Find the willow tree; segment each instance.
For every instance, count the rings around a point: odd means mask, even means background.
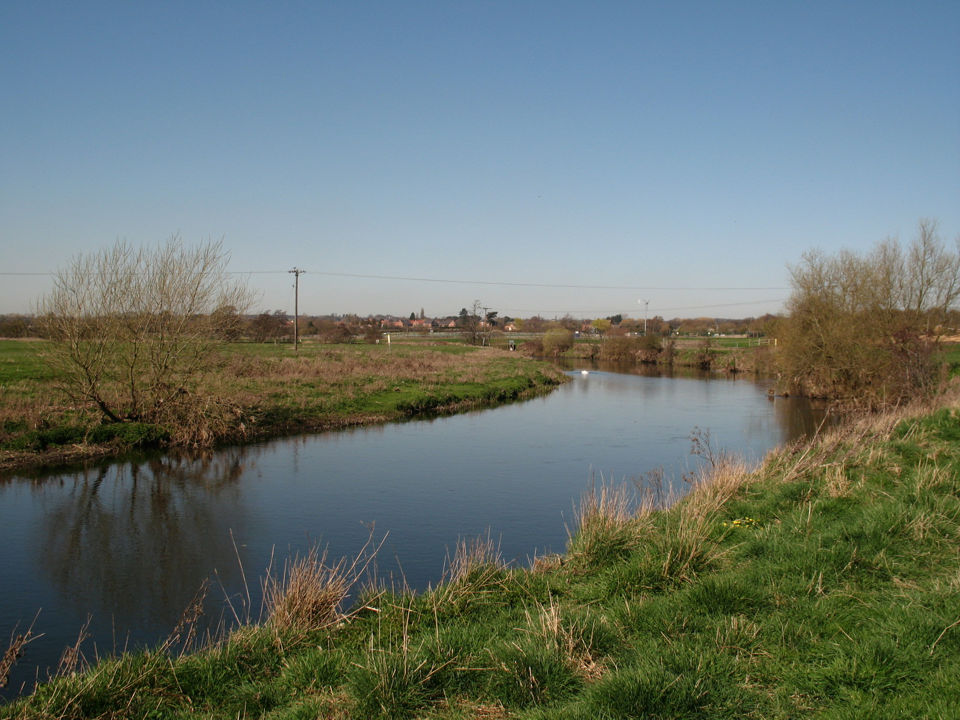
[[[843,250],[831,256],[816,250],[804,254],[800,263],[790,267],[792,292],[787,304],[788,314],[781,324],[779,360],[783,381],[789,390],[803,394],[847,400],[875,406],[900,402],[913,396],[935,390],[939,375],[934,359],[942,326],[960,296],[960,238],[955,249],[948,248],[938,235],[936,222],[924,220],[919,225],[917,236],[906,250],[893,239],[878,244],[871,253],[859,254]]]
[[[229,336],[222,324],[231,323],[247,308],[252,297],[243,282],[232,279],[225,269],[229,258],[218,241],[188,247],[176,235],[164,243],[139,248],[121,241],[102,251],[78,256],[54,275],[53,289],[41,300],[38,313],[47,336],[53,341],[48,360],[56,366],[63,390],[73,400],[96,409],[104,422],[145,422],[177,425],[177,429],[195,442],[209,441],[208,421],[217,408],[217,398],[204,388],[203,377],[215,369],[218,357],[214,347]]]

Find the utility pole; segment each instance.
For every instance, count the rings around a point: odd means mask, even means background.
[[[647,313],[649,304],[649,300],[638,300],[638,302],[643,302],[645,307],[644,314],[644,328],[643,333],[645,337],[647,333]]]
[[[295,275],[295,307],[294,330],[294,340],[295,352],[298,352],[299,346],[298,319],[298,310],[299,276],[307,271],[295,267],[295,268],[287,272]]]

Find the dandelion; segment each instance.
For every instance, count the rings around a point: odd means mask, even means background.
[[[752,517],[746,516],[747,517],[738,518],[728,522],[723,522],[721,526],[725,527],[735,528],[752,527],[758,525],[758,521]]]

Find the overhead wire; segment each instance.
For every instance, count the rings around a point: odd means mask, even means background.
[[[511,281],[442,278],[337,272],[331,271],[315,271],[303,270],[309,274],[360,279],[370,279],[493,286],[547,288],[564,289],[631,290],[669,291],[749,291],[788,290],[782,286],[664,286],[642,285],[629,286],[625,285],[596,285],[565,283],[542,283]],[[290,270],[246,270],[242,271],[227,271],[226,274],[241,275],[289,274]],[[52,271],[40,272],[0,271],[1,276],[34,276],[55,275]]]
[[[501,287],[522,287],[546,289],[639,291],[720,291],[724,292],[743,291],[755,292],[768,291],[784,291],[790,288],[779,286],[713,286],[617,285],[600,285],[569,283],[545,283],[514,281],[453,278],[444,278],[331,271],[303,271],[310,274],[331,277],[377,280]],[[648,309],[655,314],[693,310],[698,310],[766,304],[784,302],[783,298],[736,302],[657,308]],[[523,308],[504,308],[503,313],[566,314],[594,315],[599,314],[625,314],[634,310],[535,309]],[[290,270],[244,270],[240,271],[228,271],[227,274],[240,276],[289,274]],[[0,276],[54,276],[55,272],[17,271],[0,271]]]

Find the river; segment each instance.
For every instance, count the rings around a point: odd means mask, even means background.
[[[155,456],[41,476],[0,478],[0,572],[5,592],[0,593],[0,644],[29,625],[44,636],[31,643],[11,676],[5,698],[55,665],[61,652],[89,622],[86,655],[157,643],[167,635],[204,581],[211,583],[204,610],[209,624],[259,608],[259,579],[272,559],[276,568],[291,554],[319,544],[334,558],[356,554],[370,537],[382,545],[375,561],[378,578],[420,589],[438,581],[458,539],[490,536],[506,560],[525,566],[534,555],[563,551],[578,498],[596,481],[640,482],[657,468],[677,488],[699,460],[689,454],[694,429],[708,432],[714,446],[758,462],[769,449],[813,430],[822,415],[803,400],[769,397],[764,383],[691,374],[668,377],[638,371],[574,371],[571,382],[542,398],[462,415],[286,439],[226,449],[195,459]]]

